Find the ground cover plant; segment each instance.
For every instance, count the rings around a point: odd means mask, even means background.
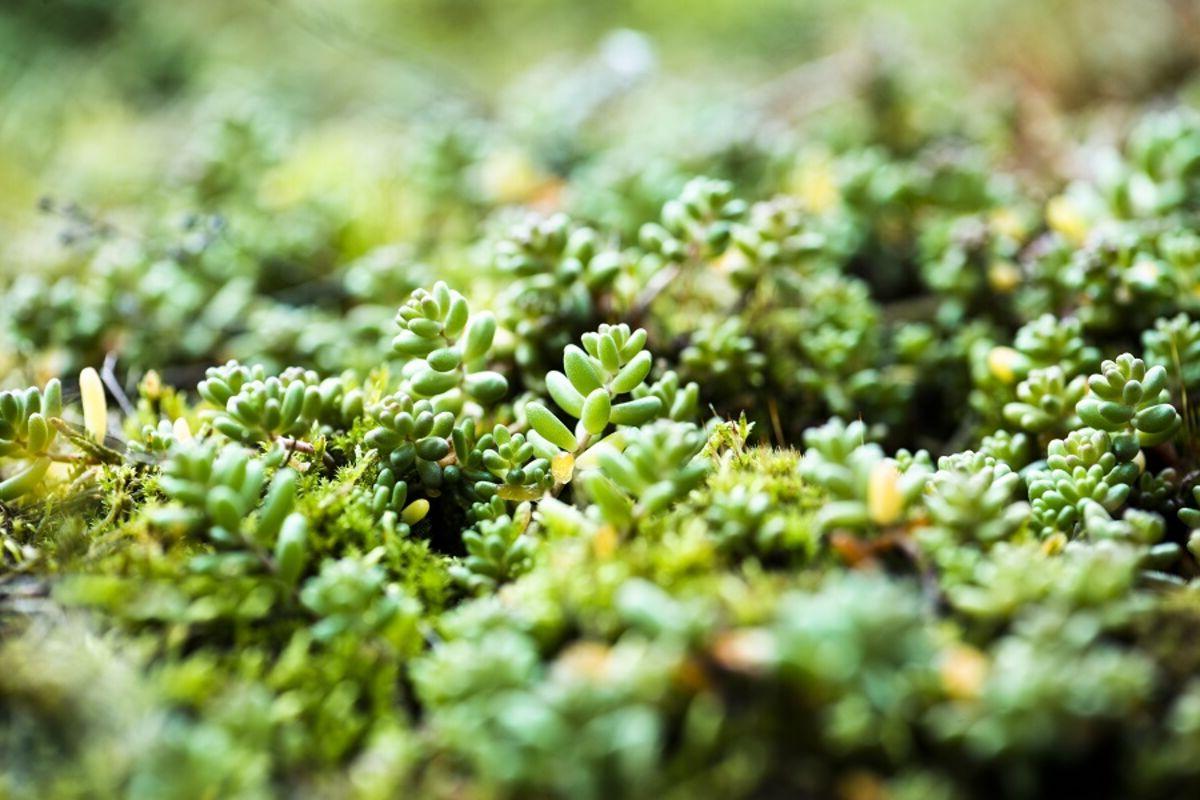
[[[903,4],[667,2],[660,7],[430,2],[414,15],[381,0],[339,6],[306,0],[247,14],[236,3],[20,2],[0,15],[0,186],[0,381],[0,793],[16,798],[507,797],[987,798],[1195,796],[1200,789],[1200,124],[1193,4],[980,2]],[[884,9],[911,47],[868,31],[860,15]],[[974,24],[1001,18],[1023,45],[1016,57]],[[447,73],[475,45],[478,62]]]

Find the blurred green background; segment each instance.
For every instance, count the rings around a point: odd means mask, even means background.
[[[1198,4],[1185,0],[596,0],[574,2],[461,0],[7,0],[0,16],[0,212],[9,240],[42,195],[49,193],[105,208],[147,204],[195,173],[214,125],[233,119],[269,116],[275,156],[344,136],[349,163],[402,160],[403,130],[453,108],[456,112],[504,122],[512,133],[536,138],[542,125],[566,126],[564,119],[536,120],[536,111],[585,113],[589,93],[620,92],[584,70],[606,56],[613,71],[629,72],[627,113],[593,120],[611,135],[638,136],[647,102],[734,107],[781,86],[772,84],[813,59],[868,51],[895,59],[906,70],[942,80],[948,92],[982,82],[999,92],[1059,108],[1145,97],[1188,77],[1197,59]],[[830,87],[822,79],[785,99],[793,112]],[[641,38],[612,39],[619,29],[640,32]],[[553,162],[554,154],[539,149],[533,158]]]
[[[95,362],[114,348],[130,366],[206,363],[232,356],[324,365],[310,351],[281,342],[347,313],[365,296],[383,304],[398,302],[425,276],[419,269],[390,269],[388,263],[424,264],[480,295],[470,251],[508,206],[559,210],[630,236],[695,171],[715,172],[754,197],[779,189],[781,171],[772,158],[817,140],[828,147],[870,144],[904,152],[947,132],[1024,159],[1004,166],[1050,184],[1073,170],[1063,155],[1078,126],[1160,97],[1190,93],[1199,51],[1200,4],[1189,0],[601,0],[586,2],[467,0],[7,0],[0,12],[0,278],[8,299],[4,329],[25,379]],[[274,340],[229,345],[233,318],[256,319],[249,327],[279,333]],[[375,259],[331,289],[325,279],[364,257]],[[316,320],[294,312],[316,306],[331,314]],[[218,230],[226,251],[211,251]]]

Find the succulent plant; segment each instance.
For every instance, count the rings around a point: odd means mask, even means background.
[[[1,241],[0,484],[0,795],[19,797],[837,797],[841,798],[1188,797],[1200,779],[1200,233],[1200,116],[1184,107],[1144,113],[1121,142],[1115,130],[1146,97],[1184,97],[1194,57],[1171,44],[1189,30],[1182,8],[1111,1],[1138,19],[1117,38],[1064,14],[1105,21],[1114,10],[1071,1],[1001,15],[1037,82],[1037,101],[1006,109],[912,64],[910,48],[835,55],[720,104],[709,95],[775,59],[770,41],[802,27],[801,49],[824,41],[824,15],[708,0],[645,33],[615,31],[586,59],[567,54],[481,105],[408,69],[391,115],[359,111],[396,70],[370,71],[376,48],[302,48],[277,24],[266,52],[304,52],[302,71],[240,70],[237,92],[223,90],[203,39],[240,45],[261,32],[248,12],[233,34],[145,1],[18,3],[0,19],[0,51],[20,54],[21,80],[0,82],[17,124],[3,129]],[[383,41],[399,17],[417,39],[433,14],[441,41],[469,45],[480,20],[516,55],[557,49],[546,25],[530,46],[526,13],[478,0],[466,25],[458,3],[398,16],[383,3],[358,3],[331,35]],[[762,57],[705,71],[702,92],[669,73],[690,34],[734,50],[770,28],[767,14],[794,21],[762,39]],[[46,177],[85,189],[103,211],[48,197],[35,225],[23,210]],[[379,77],[323,97],[334,49],[341,68]],[[82,105],[32,99],[79,95],[77,60],[90,64]],[[185,119],[187,149],[152,147]],[[967,15],[976,28],[1000,7],[984,0]],[[1039,56],[1046,36],[1072,58]],[[1026,12],[1058,22],[1029,33]],[[142,116],[169,96],[171,113]]]

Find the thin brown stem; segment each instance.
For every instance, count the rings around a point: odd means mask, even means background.
[[[115,368],[118,356],[114,351],[109,351],[105,357],[100,375],[103,382],[119,405],[123,413],[127,416],[132,416],[137,412],[115,375]]]
[[[288,437],[279,437],[275,440],[284,446],[289,452],[300,452],[312,455],[317,453],[316,448],[309,442]],[[331,467],[336,466],[336,462],[328,452],[322,451],[321,453],[323,462],[326,466]]]

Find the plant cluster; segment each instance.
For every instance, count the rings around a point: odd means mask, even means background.
[[[271,115],[226,118],[211,132],[181,191],[195,214],[158,217],[135,235],[71,205],[46,201],[64,242],[57,260],[5,278],[0,409],[0,794],[16,797],[762,797],[929,798],[1190,796],[1200,782],[1200,271],[1200,115],[1185,106],[1142,116],[1096,175],[1030,178],[965,122],[922,123],[930,108],[874,72],[863,97],[797,136],[718,137],[636,169],[588,138],[580,72],[562,93],[525,99],[531,123],[450,117],[411,135],[412,208],[357,202],[375,183],[346,165],[336,139],[285,148]]]

